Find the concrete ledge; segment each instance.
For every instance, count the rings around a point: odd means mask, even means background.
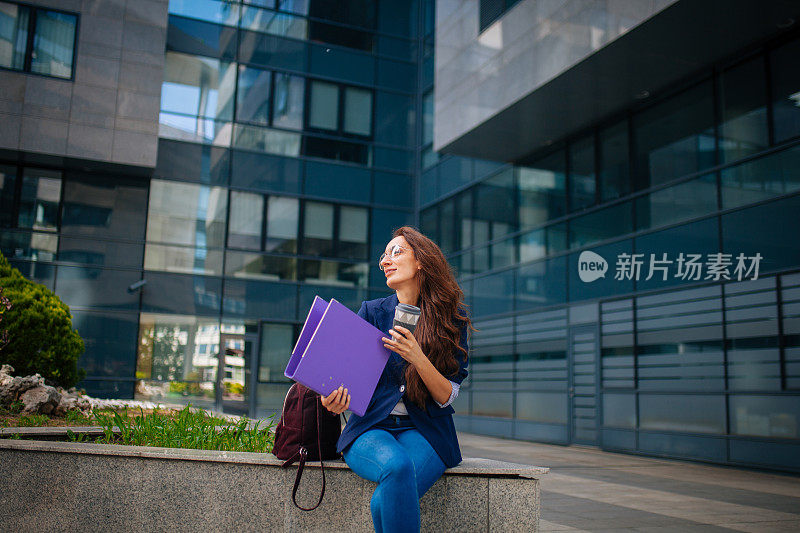
[[[281,468],[282,461],[271,454],[5,439],[0,440],[0,475],[5,482],[0,498],[4,522],[22,524],[30,531],[57,531],[72,523],[94,530],[152,531],[158,529],[225,531],[373,531],[369,503],[376,484],[358,477],[343,461],[326,461],[326,491],[322,504],[312,512],[299,511],[290,500],[297,467]],[[539,518],[539,477],[549,469],[477,458],[465,458],[459,466],[449,469],[421,499],[422,531],[538,531]],[[322,480],[318,462],[305,470],[297,501],[306,508],[316,503]]]

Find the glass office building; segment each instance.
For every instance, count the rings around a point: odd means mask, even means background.
[[[5,117],[21,117],[16,142],[0,146],[0,247],[25,276],[51,287],[71,307],[74,325],[86,341],[84,386],[91,395],[187,403],[260,418],[279,411],[290,383],[282,373],[313,297],[335,298],[352,308],[388,293],[377,259],[396,226],[415,223],[441,246],[456,271],[478,329],[471,342],[470,374],[454,404],[460,431],[553,443],[594,445],[611,450],[800,471],[800,250],[792,233],[800,218],[800,78],[796,72],[800,34],[781,18],[759,37],[726,50],[616,101],[598,67],[574,81],[573,73],[641,40],[661,38],[688,2],[655,2],[651,13],[545,10],[537,1],[440,3],[431,0],[159,1],[160,11],[71,10],[0,1],[0,56]],[[525,43],[520,56],[569,49],[586,33],[587,48],[526,87],[528,73],[503,43]],[[35,146],[33,119],[66,124],[65,145]],[[569,98],[591,103],[579,86],[615,106],[554,118]],[[45,69],[33,60],[36,31],[57,44]],[[470,92],[469,81],[499,78],[512,94],[502,103],[497,91]],[[121,19],[119,54],[99,49],[116,18]],[[605,276],[587,282],[580,265],[606,261]],[[558,21],[563,31],[528,31]],[[505,65],[526,83],[503,79]],[[107,129],[114,141],[102,154]],[[626,258],[636,269],[619,273]],[[535,39],[510,39],[516,30]],[[56,95],[64,105],[41,102]]]

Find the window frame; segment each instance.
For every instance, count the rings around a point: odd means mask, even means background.
[[[310,133],[315,136],[333,136],[340,137],[346,140],[365,141],[370,141],[374,138],[375,124],[375,88],[342,83],[330,80],[306,76],[305,107],[303,129],[305,133]],[[314,83],[322,83],[335,86],[337,90],[337,124],[335,130],[331,130],[315,127],[310,124],[311,110],[311,99],[312,87]],[[370,93],[370,123],[369,134],[365,135],[349,132],[344,127],[346,111],[346,92],[349,88]]]
[[[28,10],[29,14],[26,43],[24,54],[24,60],[22,69],[0,66],[0,71],[18,72],[31,75],[68,81],[75,81],[78,43],[78,38],[80,30],[80,13],[73,12],[61,9],[13,1],[2,0],[0,3],[19,6]],[[36,72],[31,70],[37,19],[40,11],[49,11],[75,17],[75,29],[72,46],[72,58],[70,76],[66,77],[58,76]]]
[[[302,198],[300,202],[298,237],[298,245],[299,255],[305,257],[311,257],[322,260],[330,260],[340,262],[369,262],[371,230],[371,211],[369,206],[354,204],[346,204],[333,202],[312,198]],[[332,256],[319,256],[316,254],[307,253],[305,249],[305,226],[306,204],[308,202],[326,204],[333,207],[332,250]],[[360,208],[366,210],[367,222],[367,231],[365,247],[365,255],[359,258],[353,257],[343,257],[340,253],[342,248],[340,236],[341,228],[341,209],[345,207]]]

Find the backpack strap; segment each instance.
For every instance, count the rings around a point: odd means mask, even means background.
[[[318,444],[318,448],[322,473],[322,490],[317,504],[310,508],[305,508],[299,505],[296,501],[296,495],[302,475],[307,455],[307,451],[306,448],[301,446],[299,452],[300,456],[300,460],[296,477],[292,493],[292,499],[295,506],[304,511],[311,511],[315,509],[321,504],[324,494],[326,481],[325,476],[324,464],[321,457],[320,423],[319,420],[319,397],[317,397],[315,405],[317,422]]]

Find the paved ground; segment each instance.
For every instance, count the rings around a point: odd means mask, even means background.
[[[800,476],[776,474],[750,470],[605,452],[593,448],[539,444],[459,433],[462,456],[483,457],[550,467],[550,473],[542,478],[542,508],[541,531],[573,532],[580,531],[603,532],[704,532],[741,531],[745,532],[800,531]]]

